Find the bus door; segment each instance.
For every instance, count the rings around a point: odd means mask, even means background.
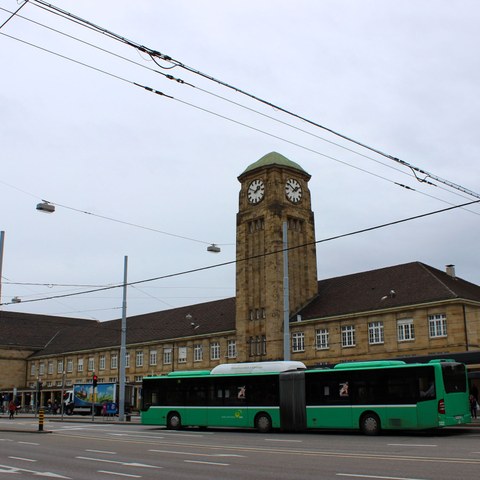
[[[285,372],[280,374],[280,424],[282,430],[291,431],[300,431],[305,430],[307,425],[306,418],[305,383],[305,373],[302,371]]]
[[[307,424],[308,428],[354,428],[352,415],[351,390],[350,385],[351,381],[346,372],[329,372],[324,371],[320,372],[306,373],[306,393],[307,415]]]
[[[248,427],[248,411],[246,401],[246,387],[245,380],[240,377],[236,378],[230,377],[225,377],[214,382],[210,390],[210,399],[208,411],[208,426]]]

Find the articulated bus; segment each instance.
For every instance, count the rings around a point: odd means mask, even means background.
[[[286,431],[302,431],[310,429],[359,429],[367,435],[376,435],[382,430],[427,429],[464,424],[471,421],[466,366],[451,360],[433,360],[425,364],[407,364],[402,361],[378,361],[343,363],[329,369],[307,369],[301,361],[224,364],[209,370],[172,372],[164,376],[144,377],[143,382],[143,402],[141,414],[142,423],[148,425],[163,425],[170,429],[179,429],[186,426],[254,428],[263,433],[275,429]]]

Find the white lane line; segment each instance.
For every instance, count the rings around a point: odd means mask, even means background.
[[[370,475],[354,474],[350,474],[338,473],[335,475],[340,476],[346,477],[361,478],[375,479],[386,480],[427,480],[425,479],[414,478],[406,477],[398,477],[382,476]]]
[[[107,454],[116,455],[116,452],[107,451],[97,450],[89,449],[84,450],[87,452],[96,453]]]
[[[39,443],[31,442],[18,441],[19,444],[29,445],[33,445],[37,446],[41,445]]]
[[[386,444],[389,446],[396,446],[415,447],[438,447],[438,445],[432,444],[405,444],[399,443],[397,444],[393,443],[391,444]]]
[[[114,472],[102,470],[98,470],[97,473],[102,473],[112,475],[128,477],[135,478],[142,478],[142,476],[138,475],[128,474],[124,473]]]
[[[52,472],[44,472],[32,470],[25,469],[17,467],[5,465],[0,465],[0,473],[20,473],[24,472],[33,474],[33,476],[38,476],[45,477],[62,479],[71,480],[71,477],[63,476],[59,474],[56,474]]]
[[[208,465],[221,466],[228,466],[231,464],[224,463],[210,462],[204,461],[188,460],[184,460],[185,463],[204,464]]]
[[[113,436],[117,436],[135,438],[145,438],[157,440],[157,439],[161,439],[165,438],[161,436],[143,435],[135,435],[120,433],[109,433],[109,435]]]
[[[266,440],[264,441],[279,442],[284,442],[299,443],[303,443],[303,441],[302,440],[284,439],[272,439],[274,438],[268,439],[269,438],[263,440]]]
[[[123,466],[140,467],[157,469],[161,469],[164,467],[132,462],[124,462],[105,459],[94,458],[90,457],[89,457],[78,456],[74,458],[90,461],[94,461],[108,463],[123,465]]]
[[[35,462],[38,460],[26,458],[13,456],[9,456],[8,458],[13,459],[24,461],[31,462]]]
[[[182,455],[196,456],[211,457],[232,457],[245,458],[245,456],[244,455],[234,454],[214,454],[198,453],[188,452],[174,451],[166,450],[150,449],[147,451],[157,453],[164,453]]]

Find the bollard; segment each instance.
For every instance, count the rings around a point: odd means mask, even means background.
[[[44,408],[40,408],[39,411],[39,422],[38,431],[42,432],[43,431],[44,421]]]

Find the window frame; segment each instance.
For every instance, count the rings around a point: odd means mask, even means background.
[[[356,347],[355,330],[355,325],[343,325],[341,328],[341,340],[342,348],[351,348]]]

